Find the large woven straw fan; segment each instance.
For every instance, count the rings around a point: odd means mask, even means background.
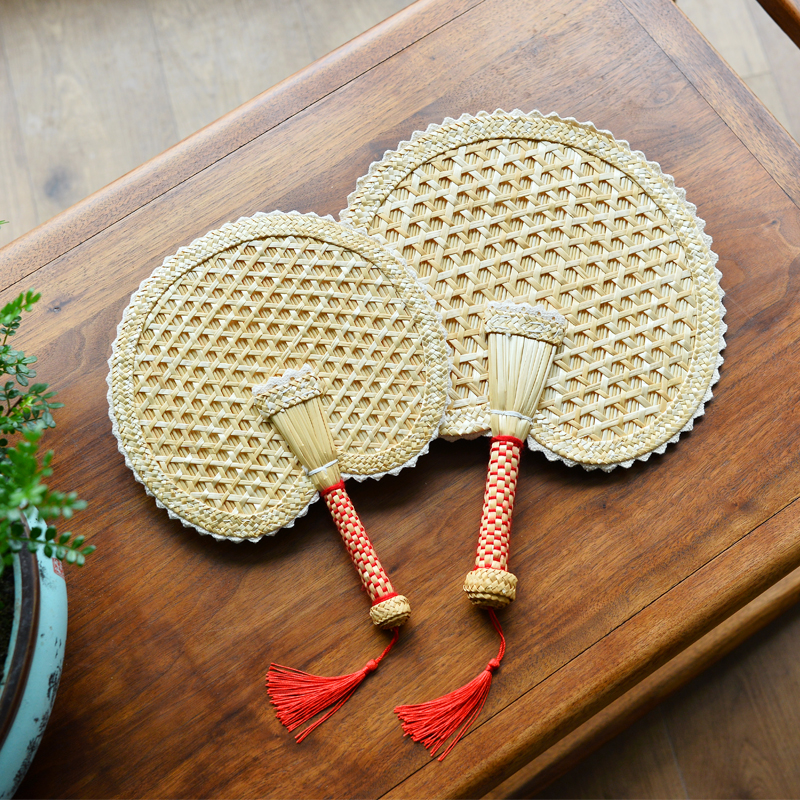
[[[448,372],[444,332],[430,300],[400,259],[373,239],[329,218],[275,213],[240,219],[204,236],[166,260],[137,290],[124,314],[110,360],[109,403],[115,435],[129,467],[170,516],[217,538],[255,541],[293,523],[322,494],[371,602],[370,616],[376,625],[395,631],[388,652],[410,610],[407,599],[395,591],[346,492],[342,476],[377,477],[414,464],[438,432],[446,403]],[[356,673],[325,679],[272,664],[267,685],[279,718],[290,730],[330,709],[296,737],[300,740],[339,708],[383,656]]]
[[[608,132],[553,115],[495,112],[434,124],[373,164],[349,199],[342,221],[361,226],[403,256],[432,293],[446,325],[451,363],[451,388],[442,436],[457,438],[493,434],[477,559],[463,586],[473,603],[488,608],[501,639],[501,652],[470,685],[435,701],[396,709],[407,733],[436,753],[454,733],[444,757],[478,715],[505,646],[494,611],[513,601],[518,580],[507,569],[509,536],[520,453],[525,441],[551,459],[608,470],[663,451],[702,413],[718,375],[724,330],[720,277],[704,224],[671,177]]]

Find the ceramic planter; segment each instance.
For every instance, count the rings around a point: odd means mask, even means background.
[[[0,684],[0,798],[11,798],[24,777],[38,747],[52,709],[60,679],[67,631],[67,592],[61,563],[38,552],[34,555],[26,550],[16,556],[13,565],[15,588],[14,613],[10,645]],[[42,526],[34,511],[27,515],[31,528]]]

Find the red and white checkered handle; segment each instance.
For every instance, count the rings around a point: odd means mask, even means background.
[[[352,561],[369,596],[372,606],[370,614],[375,624],[383,628],[393,628],[405,622],[410,612],[410,607],[406,598],[396,592],[384,568],[344,486],[345,482],[341,481],[321,492]]]
[[[508,605],[515,597],[517,578],[508,571],[508,561],[511,527],[521,451],[524,445],[522,441],[512,436],[496,436],[492,438],[490,462],[487,476],[481,525],[474,570],[467,575],[464,587],[473,602],[477,605],[498,608]]]
[[[519,468],[520,456],[523,443],[518,439],[506,436],[492,438],[490,460],[485,491],[480,533],[475,564],[475,568],[488,568],[507,571],[512,517]]]

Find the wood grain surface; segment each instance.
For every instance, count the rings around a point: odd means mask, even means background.
[[[0,10],[0,104],[0,137],[10,139],[0,153],[0,204],[8,223],[2,230],[3,243],[8,242],[149,159],[399,10],[411,0],[307,0],[294,2],[234,0],[42,0],[28,2],[6,1]]]
[[[308,0],[249,2],[245,0],[40,0],[26,3],[7,0],[0,15],[0,60],[5,77],[0,83],[0,139],[5,143],[0,152],[0,212],[9,222],[0,229],[0,247],[177,142],[179,138],[202,127],[409,4],[410,0]],[[755,0],[676,0],[680,8],[795,139],[800,141],[800,51]],[[137,43],[134,55],[125,44],[110,51],[109,43],[125,39]]]
[[[41,377],[57,387],[66,406],[47,442],[56,450],[56,486],[77,490],[91,505],[74,523],[99,549],[88,568],[68,575],[72,610],[63,684],[37,762],[21,790],[23,796],[476,796],[490,789],[800,564],[795,350],[800,332],[800,309],[796,304],[800,242],[799,149],[667,0],[544,0],[535,7],[521,0],[433,0],[410,8],[359,40],[215,125],[0,253],[0,272],[8,282],[0,303],[32,283],[45,297],[18,342],[42,357]],[[398,648],[339,714],[298,747],[276,721],[266,701],[262,675],[271,659],[327,675],[356,669],[382,648],[384,637],[364,623],[364,601],[331,526],[319,504],[292,529],[258,545],[217,543],[171,522],[134,480],[116,449],[107,415],[105,376],[114,332],[131,292],[168,254],[229,219],[271,208],[336,214],[360,174],[388,147],[446,116],[495,107],[552,110],[612,130],[672,174],[705,219],[723,270],[729,333],[721,382],[703,420],[664,455],[611,474],[584,473],[531,455],[522,461],[512,569],[522,578],[518,601],[502,616],[510,647],[478,725],[442,765],[401,735],[392,707],[435,696],[474,676],[496,649],[493,630],[459,590],[478,532],[487,442],[436,443],[416,468],[380,482],[354,485],[351,493],[394,581],[413,600],[415,615]]]
[[[361,35],[357,45],[343,46],[248,102],[124,176],[5,247],[0,267],[9,282],[19,280],[178,185],[306,109],[347,83],[464,13],[481,0],[453,0],[444,6],[435,0],[419,0],[413,10],[405,10]]]
[[[800,701],[795,670],[786,666],[797,662],[800,625],[800,608],[794,607],[621,734],[535,797],[606,798],[644,797],[735,798],[797,798],[798,774],[796,735]],[[671,753],[666,748],[646,750],[635,743],[650,744],[649,732],[659,727],[671,744]],[[669,795],[646,791],[672,781],[677,766],[685,791]],[[616,755],[620,748],[630,757],[627,763]]]
[[[614,764],[604,763],[601,754],[586,759],[574,770],[562,779],[551,784],[540,794],[542,798],[572,800],[587,798],[613,798],[617,800],[636,800],[642,798],[667,798],[673,800],[689,798],[682,777],[662,715],[656,711],[638,724],[620,734],[615,743],[615,749],[619,749],[622,757]],[[530,794],[512,795],[507,797],[530,797]]]
[[[631,727],[536,796],[585,798],[620,797],[662,797],[666,795],[636,791],[672,780],[677,766],[684,788],[684,796],[694,798],[752,798],[797,797],[800,778],[797,758],[796,733],[800,702],[796,670],[800,625],[800,607],[795,606],[664,702]],[[639,778],[644,770],[636,768],[637,754],[636,741],[654,727],[660,727],[671,744],[671,754],[664,749],[637,755],[647,765],[647,784]],[[617,757],[616,752],[622,746],[632,757],[627,763]],[[503,796],[531,796],[511,793]]]
[[[33,3],[11,0],[3,4],[0,32],[5,62],[17,101],[16,107],[27,153],[34,203],[39,219],[47,219],[92,192],[115,165],[114,143],[128,154],[122,172],[133,168],[176,141],[169,96],[162,76],[150,70],[142,71],[141,80],[125,81],[124,77],[138,61],[157,58],[157,46],[148,28],[137,24],[146,12],[146,0],[133,0],[119,6],[100,2],[70,2],[55,0]],[[145,129],[135,130],[126,123],[130,109],[146,104],[154,122]],[[16,223],[16,207],[10,205],[2,210]],[[72,131],[81,127],[83,136],[76,137]],[[120,38],[117,23],[127,32]]]
[[[747,797],[797,797],[800,784],[800,766],[796,744],[797,718],[800,711],[800,681],[796,670],[786,664],[797,664],[800,656],[800,608],[795,607],[728,658],[681,691],[663,707],[663,716],[690,796],[714,798]],[[703,748],[697,748],[694,737],[709,717],[716,719],[721,734]],[[733,758],[727,757],[728,768],[722,773],[714,775],[705,765],[717,761],[722,753],[735,753]],[[781,709],[773,716],[764,715],[764,708]]]
[[[759,5],[750,10],[757,38],[766,55],[769,72],[774,87],[761,95],[762,87],[771,81],[764,72],[757,78],[751,78],[747,82],[774,113],[791,134],[796,141],[800,141],[800,48],[777,27]]]
[[[584,797],[684,797],[686,786],[679,791],[665,791],[664,786],[674,786],[675,774],[682,782],[681,763],[676,757],[662,712],[626,731],[637,720],[797,603],[800,598],[800,570],[794,570],[636,685],[484,796],[493,799],[539,796]],[[697,741],[706,741],[709,735],[723,743],[719,761],[705,761],[705,773],[712,782],[730,772],[730,740],[720,732],[719,718],[708,707],[726,692],[714,691],[711,702],[705,701],[704,732],[694,722],[692,733],[681,738],[688,743],[694,733]],[[682,704],[671,703],[672,730],[681,731],[684,711]],[[602,753],[581,764],[590,754],[614,736],[620,736]],[[789,654],[772,656],[775,664],[793,662],[794,647]],[[743,787],[725,797],[761,796]],[[707,783],[701,796],[714,796]],[[580,763],[554,787],[554,781]],[[775,716],[773,708],[768,716],[768,728]],[[777,795],[766,786],[764,796]],[[786,742],[793,742],[795,737],[788,734]],[[697,718],[693,706],[691,716]],[[646,740],[655,738],[655,745]]]
[[[3,226],[4,239],[6,234],[12,238],[28,230],[36,225],[38,217],[20,122],[11,85],[6,59],[0,59],[0,119],[4,120],[0,128],[0,176],[14,176],[12,180],[3,179],[3,198],[6,205],[0,217],[5,220],[10,216],[15,217],[14,228],[9,224]]]

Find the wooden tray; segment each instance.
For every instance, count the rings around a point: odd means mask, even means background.
[[[194,796],[479,796],[497,785],[799,565],[797,371],[800,312],[792,287],[800,246],[800,150],[668,0],[424,0],[1,251],[2,303],[32,283],[45,297],[20,335],[19,347],[41,355],[40,376],[55,387],[66,405],[44,443],[57,452],[55,487],[76,490],[91,504],[72,524],[99,546],[90,566],[68,574],[71,615],[64,674],[49,728],[20,794],[39,797]],[[409,590],[416,618],[391,660],[330,724],[298,747],[275,720],[266,698],[262,675],[272,659],[324,674],[379,647],[379,634],[362,624],[363,599],[348,592],[351,575],[320,507],[265,547],[220,543],[186,530],[147,499],[117,453],[106,411],[106,365],[116,325],[132,291],[171,252],[229,220],[276,208],[336,214],[371,161],[428,123],[490,107],[553,109],[612,131],[652,157],[684,187],[713,234],[726,292],[727,356],[712,411],[657,462],[588,476],[534,454],[523,460],[517,507],[515,565],[529,578],[505,625],[512,647],[478,725],[442,765],[400,735],[393,705],[448,692],[495,648],[494,632],[459,595],[480,513],[487,449],[485,440],[435,443],[415,469],[352,489],[353,498],[393,577]],[[307,629],[334,592],[337,600],[324,630],[309,638]],[[457,676],[442,653],[461,652],[465,673]]]

